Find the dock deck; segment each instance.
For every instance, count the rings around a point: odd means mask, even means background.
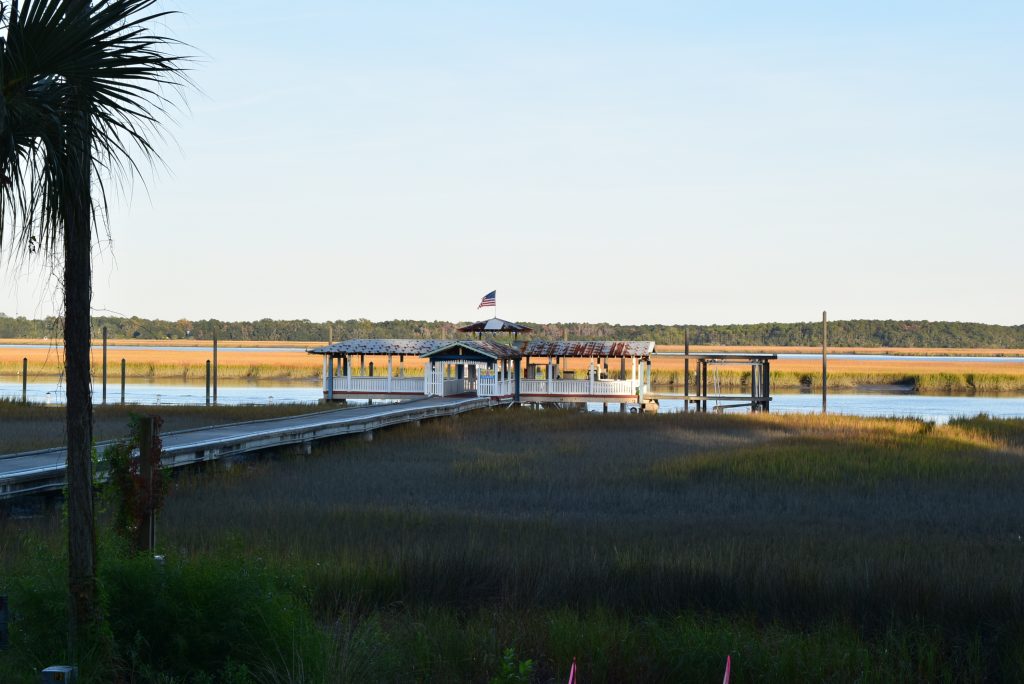
[[[428,419],[455,415],[499,404],[491,398],[465,397],[431,397],[398,403],[345,408],[287,417],[220,425],[162,434],[164,467],[175,468],[290,445],[309,445],[318,440],[359,433],[370,433],[381,428]],[[28,494],[61,491],[65,481],[66,449],[62,447],[0,456],[0,501]],[[111,442],[105,442],[96,446],[101,451]]]

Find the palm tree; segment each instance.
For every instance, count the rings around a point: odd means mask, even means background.
[[[106,224],[106,184],[131,180],[144,164],[157,159],[153,143],[173,97],[186,83],[183,58],[174,54],[180,43],[149,28],[168,13],[154,10],[155,0],[15,0],[6,17],[6,36],[0,46],[0,247],[50,259],[53,267],[61,266],[64,303],[64,344],[67,397],[67,464],[69,548],[69,579],[73,625],[79,630],[97,618],[95,533],[93,509],[91,380],[90,375],[91,254],[93,233]]]

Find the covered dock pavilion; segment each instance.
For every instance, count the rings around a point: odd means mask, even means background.
[[[399,399],[420,396],[450,396],[474,393],[478,396],[535,403],[603,401],[631,402],[642,401],[650,386],[650,356],[654,348],[654,342],[597,341],[523,342],[511,345],[488,339],[449,340],[376,339],[351,339],[308,350],[323,357],[323,397],[329,401],[351,398],[378,399]],[[565,362],[570,359],[585,360],[588,364],[585,376],[569,370]],[[609,361],[620,360],[618,377],[611,377],[607,370]],[[385,361],[376,367],[368,357]],[[417,369],[406,374],[411,364]]]

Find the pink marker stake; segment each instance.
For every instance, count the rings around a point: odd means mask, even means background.
[[[726,666],[724,675],[723,684],[729,684],[730,680],[731,668],[731,656],[727,656]]]
[[[567,684],[576,684],[576,672],[577,668],[576,659],[575,656],[571,666],[569,679]]]

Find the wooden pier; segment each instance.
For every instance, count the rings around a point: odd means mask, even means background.
[[[164,467],[178,468],[294,444],[310,448],[315,441],[353,434],[372,435],[373,431],[391,426],[456,415],[470,411],[508,403],[472,396],[468,397],[433,397],[393,404],[375,405],[331,410],[302,415],[214,426],[162,434]],[[62,447],[0,456],[0,501],[26,495],[61,491],[65,484],[66,450]],[[110,441],[96,446],[101,453]],[[104,474],[98,471],[97,478],[102,479]]]

